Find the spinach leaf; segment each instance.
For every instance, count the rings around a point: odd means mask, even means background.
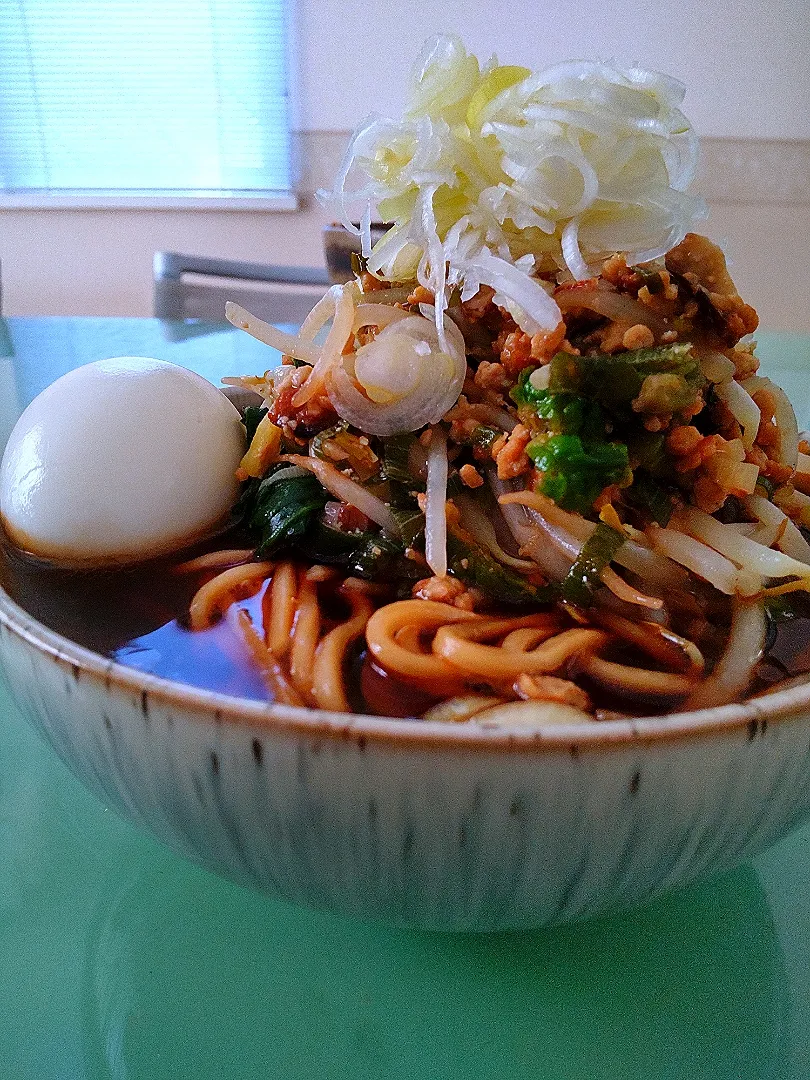
[[[314,476],[308,474],[275,481],[272,475],[263,479],[253,493],[252,506],[247,517],[247,525],[258,534],[257,556],[266,557],[292,545],[306,534],[322,511],[329,496]]]
[[[424,490],[424,482],[416,479],[413,474],[410,463],[411,452],[417,441],[416,436],[411,433],[403,433],[382,439],[383,451],[383,472],[386,478],[411,488]]]
[[[404,544],[380,533],[367,538],[351,555],[346,565],[349,573],[370,580],[383,581],[397,585],[403,595],[410,595],[410,585],[429,573],[421,563],[416,563],[406,558]]]
[[[405,547],[413,547],[420,535],[424,533],[425,523],[425,518],[423,513],[415,507],[398,507],[391,505],[390,510],[397,524],[402,542]]]
[[[501,603],[514,606],[534,605],[552,602],[556,598],[557,590],[552,586],[535,586],[520,574],[499,563],[480,547],[465,542],[453,534],[448,534],[447,541],[448,563],[452,574],[467,585],[477,588],[489,598]]]
[[[311,524],[306,533],[296,544],[296,551],[301,553],[309,562],[345,566],[351,559],[375,534],[367,532],[346,532],[326,525],[316,520]]]

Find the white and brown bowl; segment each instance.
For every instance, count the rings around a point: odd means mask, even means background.
[[[536,927],[622,909],[740,862],[767,847],[810,812],[810,688],[802,686],[725,708],[644,720],[544,726],[541,706],[532,723],[511,729],[342,715],[257,703],[192,689],[112,663],[50,631],[0,591],[0,660],[19,706],[79,778],[106,803],[193,860],[223,875],[290,901],[409,925],[465,931]]]

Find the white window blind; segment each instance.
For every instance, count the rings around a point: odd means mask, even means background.
[[[0,5],[0,193],[15,195],[223,198],[291,198],[291,177],[285,0],[1,0]]]

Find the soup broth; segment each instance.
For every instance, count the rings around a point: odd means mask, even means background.
[[[191,631],[188,626],[188,607],[200,583],[200,576],[176,573],[177,560],[161,560],[126,569],[95,571],[68,571],[45,566],[23,556],[5,542],[0,548],[0,583],[12,598],[45,626],[78,644],[128,667],[200,689],[263,702],[273,701],[273,696],[236,625],[238,611],[245,611],[258,625],[267,584],[252,596],[236,602],[220,621],[206,630]],[[437,699],[393,679],[367,659],[365,649],[355,649],[349,658],[347,676],[351,704],[356,711],[403,717],[419,715]],[[184,553],[189,558],[202,552],[198,550]]]
[[[236,625],[238,611],[244,611],[259,626],[268,582],[252,596],[238,601],[209,629],[192,631],[188,628],[188,607],[200,583],[200,575],[176,573],[177,560],[162,560],[131,568],[90,572],[57,570],[32,561],[4,544],[0,550],[0,581],[11,597],[44,625],[80,645],[128,667],[197,688],[262,702],[272,701],[274,697]],[[373,662],[362,644],[351,651],[347,660],[346,679],[352,708],[359,712],[400,717],[418,717],[437,701],[436,697],[391,676]],[[783,607],[770,620],[766,655],[759,664],[752,693],[760,693],[810,673],[810,605],[795,597],[790,607]],[[589,690],[602,716],[644,715],[664,709],[619,700],[590,685]]]

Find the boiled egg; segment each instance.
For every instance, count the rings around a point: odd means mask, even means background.
[[[216,530],[226,519],[239,494],[235,473],[245,449],[245,436],[239,413],[221,391],[200,376],[174,364],[146,357],[117,357],[81,366],[55,381],[27,406],[12,432],[0,465],[0,514],[8,537],[17,547],[53,563],[91,567],[136,562],[180,549]]]

